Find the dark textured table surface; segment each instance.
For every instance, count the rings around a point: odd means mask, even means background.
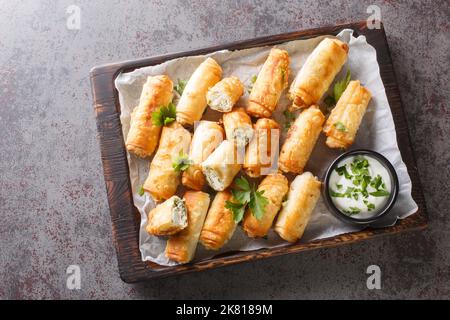
[[[450,152],[449,61],[450,9],[447,1],[280,1],[279,5],[272,1],[94,1],[82,0],[14,1],[0,0],[0,124],[1,132],[0,155],[0,298],[235,298],[345,298],[450,298]],[[96,131],[89,79],[89,68],[99,64],[203,47],[236,40],[367,19],[367,7],[372,4],[379,6],[390,47],[429,213],[429,228],[424,231],[384,237],[351,245],[313,251],[133,285],[123,283],[119,278],[115,253],[111,239],[111,228]],[[366,286],[366,268],[373,263],[381,267],[382,290],[368,290]],[[66,268],[73,263],[81,267],[81,290],[69,290],[66,286]],[[67,7],[77,5],[80,10],[81,24],[79,30],[67,29]]]

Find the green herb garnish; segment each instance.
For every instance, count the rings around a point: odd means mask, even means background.
[[[344,210],[344,214],[345,213],[349,215],[352,215],[360,213],[362,211],[357,207],[349,207],[349,210]]]
[[[285,81],[286,74],[286,70],[283,68],[281,68],[281,74],[283,84]]]
[[[347,165],[342,165],[344,166],[338,167],[334,170],[338,173],[339,177],[340,176],[344,175],[346,179],[351,179],[352,177],[352,175],[347,171],[346,166]]]
[[[143,196],[145,192],[145,191],[142,185],[141,185],[138,191],[138,194],[141,196]]]
[[[188,169],[191,164],[192,166],[192,160],[189,160],[187,155],[181,150],[179,154],[174,160],[172,164],[173,169],[177,172],[184,171]]]
[[[337,189],[342,189],[342,184],[336,184]]]
[[[250,83],[252,83],[248,86],[247,91],[250,94],[254,84],[255,83],[257,79],[257,75],[253,75],[250,80]]]
[[[342,132],[346,132],[347,130],[347,129],[343,123],[341,122],[336,122],[338,123],[334,123],[334,128],[335,126],[337,130]]]
[[[286,120],[285,125],[284,124],[285,129],[289,129],[291,127],[293,119],[294,121],[296,117],[295,113],[290,112],[289,110],[285,110],[284,112],[283,110],[283,114]]]
[[[181,96],[186,86],[187,82],[188,81],[184,80],[179,79],[178,78],[177,83],[174,88],[175,91]]]
[[[367,201],[368,200],[363,200],[364,203],[367,207],[369,212],[370,211],[375,209],[375,205],[374,204]]]
[[[382,183],[382,177],[379,175],[378,175],[370,182],[370,186],[377,190],[379,190],[382,185],[383,181]]]
[[[329,107],[336,105],[336,104],[350,82],[351,76],[350,70],[347,70],[347,71],[346,75],[344,79],[336,82],[333,88],[333,90],[332,95],[328,95],[324,100],[325,104]]]
[[[175,121],[176,117],[176,107],[173,103],[169,103],[169,105],[167,106],[161,106],[158,110],[153,112],[152,115],[152,121],[154,125],[159,126],[163,126],[171,123]]]
[[[377,191],[368,193],[371,195],[375,197],[380,197],[387,196],[391,195],[389,194],[391,193],[385,190],[379,190]]]
[[[233,195],[233,201],[226,201],[225,207],[232,211],[234,220],[237,223],[241,221],[245,212],[245,208],[248,204],[248,206],[255,218],[259,220],[263,217],[265,210],[266,206],[268,203],[268,199],[263,195],[264,191],[257,191],[255,185],[248,182],[245,177],[241,176],[242,177],[236,178],[234,183],[236,187],[231,191]]]

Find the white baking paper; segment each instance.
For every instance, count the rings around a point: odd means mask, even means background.
[[[397,201],[391,212],[384,220],[377,223],[376,227],[384,227],[394,225],[398,218],[402,219],[416,212],[418,207],[411,196],[411,181],[397,145],[395,127],[383,84],[380,76],[375,49],[367,43],[364,36],[353,37],[353,30],[345,29],[336,36],[349,44],[349,56],[346,64],[335,79],[344,78],[347,68],[351,71],[352,79],[359,79],[363,85],[371,91],[373,97],[369,105],[352,149],[366,148],[374,150],[382,154],[393,164],[399,177],[400,189]],[[157,65],[138,69],[132,72],[119,74],[115,82],[119,95],[123,136],[126,137],[129,129],[130,113],[138,103],[142,87],[147,77],[151,75],[166,74],[173,80],[182,79],[187,80],[199,64],[208,56],[213,57],[223,68],[223,77],[233,75],[238,76],[244,84],[249,85],[253,75],[257,75],[267,56],[271,47],[256,48],[234,51],[220,51],[208,55],[179,58]],[[145,230],[149,210],[154,207],[154,202],[149,195],[139,196],[138,191],[148,175],[149,160],[144,160],[128,154],[128,158],[134,203],[141,215],[141,223],[139,243],[142,259],[152,261],[161,265],[176,265],[175,261],[169,261],[164,255],[166,239],[149,235]],[[321,198],[312,214],[301,243],[360,230],[362,227],[346,224],[335,218],[327,209]],[[267,239],[249,239],[239,226],[231,239],[220,251],[207,251],[199,243],[194,261],[206,259],[227,251],[236,250],[246,251],[288,245],[271,230]],[[288,51],[291,59],[291,74],[289,78],[290,84],[314,47],[325,37],[317,37],[312,39],[287,42],[276,46]],[[322,179],[329,164],[342,152],[328,148],[325,144],[325,138],[323,133],[317,143],[306,169]],[[282,112],[290,104],[284,93],[273,116],[280,124],[285,122]],[[217,120],[220,114],[208,108],[202,119]],[[248,95],[244,94],[238,104],[245,105]],[[280,146],[286,135],[282,134]]]

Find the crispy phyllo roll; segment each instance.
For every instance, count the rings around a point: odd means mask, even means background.
[[[233,213],[225,207],[226,201],[230,201],[232,198],[232,194],[226,190],[217,193],[211,205],[201,232],[200,241],[207,249],[218,250],[231,238],[236,228],[236,224],[233,217]]]
[[[350,81],[347,87],[338,101],[335,107],[328,118],[324,127],[324,131],[327,136],[326,144],[331,148],[348,148],[354,141],[356,134],[371,98],[371,93],[357,81]]]
[[[188,222],[188,226],[178,233],[170,237],[167,243],[165,251],[166,256],[170,259],[181,263],[185,263],[189,262],[193,259],[196,249],[204,221],[209,207],[210,199],[208,194],[200,191],[187,191],[183,197],[187,210]]]
[[[288,191],[288,180],[284,175],[280,174],[267,175],[264,179],[263,179],[258,187],[258,191],[264,191],[263,196],[268,199],[268,204],[266,205],[264,214],[259,221],[251,212],[251,209],[247,209],[243,222],[243,228],[249,237],[262,237],[266,236],[277,214],[281,207],[283,199]]]
[[[236,76],[232,76],[223,79],[216,84],[208,90],[207,97],[207,102],[211,109],[221,112],[227,112],[231,111],[233,107],[239,99],[243,94],[244,90],[244,86],[240,80]]]
[[[279,214],[274,228],[280,237],[289,242],[295,242],[302,237],[302,236],[310,218],[312,212],[320,196],[321,182],[309,172],[304,172],[303,174],[299,175],[292,181],[286,202],[283,204],[283,208]]]
[[[187,154],[192,135],[178,123],[174,122],[169,126],[165,126],[162,131],[159,147],[150,165],[150,170],[147,178],[143,186],[144,190],[149,192],[156,201],[167,199],[174,195],[180,182],[180,172],[176,170],[173,165],[174,159],[181,153]]]
[[[177,106],[177,121],[184,125],[193,125],[195,121],[199,121],[207,105],[207,101],[206,97],[208,90],[216,84],[220,79],[222,74],[222,70],[219,64],[213,58],[208,58],[200,64],[191,76],[184,89]]]
[[[272,113],[276,108],[279,99],[284,89],[286,89],[288,85],[289,71],[290,73],[289,65],[290,61],[287,51],[275,48],[272,48],[267,59],[259,73],[250,93],[247,110],[250,115],[257,117],[271,117]]]
[[[288,132],[287,137],[281,149],[278,163],[281,170],[285,172],[290,172],[299,174],[302,173],[314,147],[321,131],[325,118],[323,114],[317,106],[312,106],[306,109],[300,114],[292,125]]]
[[[340,40],[327,38],[320,42],[310,55],[292,83],[288,95],[289,99],[293,102],[292,107],[294,109],[307,107],[317,103],[328,89],[337,74],[345,63],[348,55],[349,46]]]
[[[237,160],[237,151],[234,143],[228,140],[224,140],[208,158],[201,165],[203,174],[204,174],[210,187],[217,191],[222,191],[228,187],[232,182],[237,173],[240,171],[241,165]]]
[[[146,231],[150,234],[158,236],[163,236],[172,235],[184,229],[187,225],[187,214],[185,205],[183,200],[177,196],[173,196],[157,206],[149,212],[148,217],[148,222],[146,227]]]
[[[257,120],[254,126],[254,135],[247,148],[245,156],[245,161],[243,167],[246,173],[251,177],[258,177],[262,174],[265,175],[271,172],[274,166],[276,172],[276,160],[278,155],[279,141],[279,126],[277,122],[271,119],[261,118]]]
[[[172,98],[173,84],[169,77],[165,75],[149,76],[143,87],[138,106],[131,112],[130,129],[126,141],[126,147],[128,151],[140,157],[148,157],[153,153],[158,143],[160,137],[161,127],[154,124],[152,120],[152,113],[162,106],[166,106],[171,102]]]
[[[206,181],[201,169],[201,164],[216,148],[223,140],[224,133],[223,128],[216,122],[201,120],[195,129],[190,148],[189,155],[189,159],[192,163],[187,170],[183,172],[182,179],[182,184],[185,186],[195,190],[201,190],[205,184]]]
[[[243,147],[247,145],[251,139],[253,135],[253,131],[252,122],[250,117],[243,108],[237,108],[232,111],[223,114],[223,122],[226,134],[227,139],[235,142],[238,147]]]

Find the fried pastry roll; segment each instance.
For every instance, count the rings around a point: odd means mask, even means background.
[[[207,102],[211,109],[221,112],[227,112],[231,111],[233,107],[239,99],[244,93],[244,86],[240,80],[236,76],[232,76],[223,79],[216,84],[208,90],[207,97]]]
[[[371,92],[362,86],[359,81],[350,81],[350,82],[332,111],[324,127],[324,131],[327,136],[326,144],[331,148],[348,148],[354,141],[356,134],[371,98]]]
[[[195,190],[201,190],[205,184],[205,178],[201,170],[201,164],[216,148],[223,140],[224,133],[223,128],[216,122],[201,120],[196,128],[190,145],[189,158],[192,162],[192,163],[187,170],[183,172],[182,179],[182,184],[185,186]]]
[[[295,242],[302,237],[302,236],[310,218],[312,212],[320,196],[321,182],[309,172],[305,172],[302,174],[297,176],[292,182],[289,190],[288,197],[279,214],[274,228],[280,237],[289,242]]]
[[[286,89],[288,85],[289,71],[290,73],[289,65],[290,61],[287,51],[275,48],[272,48],[267,59],[259,73],[250,93],[247,110],[250,115],[257,117],[271,117],[272,113],[276,108],[279,99],[284,89]]]
[[[337,74],[345,63],[348,55],[349,48],[347,44],[339,40],[335,39],[326,38],[319,43],[310,55],[292,83],[288,95],[289,99],[293,102],[292,109],[304,108],[317,103],[328,89]]]
[[[253,129],[252,122],[250,117],[243,108],[237,108],[232,111],[223,114],[223,122],[226,134],[227,139],[235,142],[238,147],[243,147],[247,145],[251,139],[253,135]]]
[[[208,212],[200,237],[200,241],[207,249],[218,250],[231,238],[235,230],[236,224],[233,217],[233,213],[225,207],[226,201],[230,201],[232,198],[232,194],[227,190],[217,193]]]
[[[208,58],[200,64],[190,78],[182,94],[177,106],[177,121],[184,125],[191,125],[196,121],[200,120],[207,105],[207,101],[206,97],[208,90],[216,84],[220,79],[222,74],[222,70],[219,64],[213,58]]]
[[[224,140],[217,148],[201,165],[203,174],[204,174],[209,185],[216,191],[222,191],[228,187],[232,182],[237,173],[240,171],[241,165],[237,161],[237,151],[234,143],[228,140]]]
[[[157,206],[149,212],[148,217],[148,222],[146,227],[146,231],[150,234],[158,236],[163,236],[172,235],[184,229],[187,225],[187,217],[186,208],[183,200],[177,196],[173,196]]]
[[[262,174],[268,174],[277,158],[279,145],[279,126],[277,122],[271,119],[261,118],[257,120],[254,126],[254,136],[246,150],[245,161],[243,167],[246,173],[251,177],[258,177]]]
[[[175,170],[172,165],[174,158],[180,154],[180,152],[187,153],[191,139],[191,134],[178,123],[174,122],[169,126],[165,126],[162,131],[161,137],[158,149],[150,165],[150,170],[147,178],[143,186],[144,190],[149,192],[156,201],[167,199],[174,195],[180,182],[180,173]]]
[[[284,175],[280,174],[267,175],[264,179],[263,179],[258,187],[258,191],[264,191],[263,196],[265,196],[269,201],[265,208],[264,216],[259,220],[253,216],[250,209],[247,210],[243,220],[243,228],[249,237],[262,237],[266,236],[277,214],[281,207],[283,199],[288,191],[288,180]]]
[[[135,108],[131,114],[130,127],[126,141],[126,147],[128,151],[140,157],[148,157],[154,152],[159,140],[161,131],[161,127],[153,124],[152,119],[152,112],[156,111],[161,106],[166,106],[171,102],[172,98],[173,84],[169,77],[165,75],[149,76],[143,87],[140,98],[139,105]]]
[[[306,109],[300,114],[292,125],[288,132],[287,137],[281,149],[278,163],[281,170],[285,172],[302,173],[314,147],[321,131],[325,118],[323,114],[316,105]]]
[[[166,245],[165,254],[170,259],[181,263],[185,263],[189,262],[193,259],[196,249],[202,228],[209,207],[210,199],[208,194],[200,191],[187,191],[183,197],[186,205],[188,218],[188,226],[183,230],[169,238]]]

